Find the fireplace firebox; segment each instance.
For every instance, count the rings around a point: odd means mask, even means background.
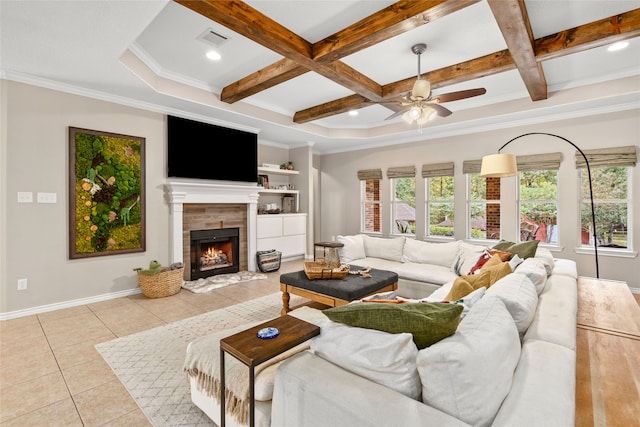
[[[224,228],[222,229],[194,230],[190,232],[191,249],[190,256],[191,280],[194,280],[220,274],[235,273],[239,271],[239,228]]]

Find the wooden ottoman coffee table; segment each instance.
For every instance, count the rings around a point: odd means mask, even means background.
[[[369,273],[372,277],[368,278],[357,275],[348,274],[342,279],[325,279],[309,280],[304,271],[300,271],[282,274],[280,278],[283,306],[280,314],[284,315],[292,309],[289,307],[290,293],[304,297],[316,302],[332,307],[344,305],[350,302],[376,293],[396,290],[398,285],[398,276],[395,272],[384,270],[371,269]]]

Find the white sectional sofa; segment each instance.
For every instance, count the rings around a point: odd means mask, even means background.
[[[271,426],[479,426],[573,426],[575,417],[575,392],[577,289],[577,273],[574,261],[549,258],[543,255],[524,260],[514,272],[498,280],[469,307],[454,334],[422,350],[410,346],[403,335],[347,326],[328,321],[321,322],[322,332],[311,344],[311,348],[286,360],[277,368],[271,409]],[[441,287],[427,299],[436,301],[448,292],[451,281]],[[416,396],[415,385],[408,378],[417,379],[420,389]],[[340,346],[333,345],[340,336]]]
[[[321,335],[306,343],[311,346],[257,374],[257,425],[262,426],[443,426],[573,426],[575,414],[575,358],[577,299],[577,273],[574,261],[553,258],[548,250],[538,248],[535,256],[513,264],[514,272],[498,280],[487,290],[482,287],[464,299],[464,316],[454,334],[424,349],[417,349],[410,333],[391,334],[376,330],[353,327],[330,321],[320,310],[303,307],[288,314],[322,326]],[[486,248],[462,242],[431,243],[357,235],[338,237],[345,245],[340,255],[342,262],[396,271],[400,277],[398,295],[440,302],[448,294],[460,272],[468,272]],[[219,424],[219,404],[197,386],[195,378],[190,377],[192,400]],[[230,415],[227,419],[230,425],[244,425]]]

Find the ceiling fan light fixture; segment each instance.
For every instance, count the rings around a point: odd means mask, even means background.
[[[423,109],[418,106],[412,106],[408,112],[408,114],[409,118],[413,121],[418,120],[422,114],[422,110]]]
[[[412,90],[412,96],[415,98],[428,99],[431,93],[431,88],[429,80],[417,79],[414,84]]]

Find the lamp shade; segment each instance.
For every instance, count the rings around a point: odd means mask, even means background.
[[[484,177],[508,177],[517,175],[517,167],[516,156],[512,154],[495,154],[482,157],[482,161],[480,175]]]

